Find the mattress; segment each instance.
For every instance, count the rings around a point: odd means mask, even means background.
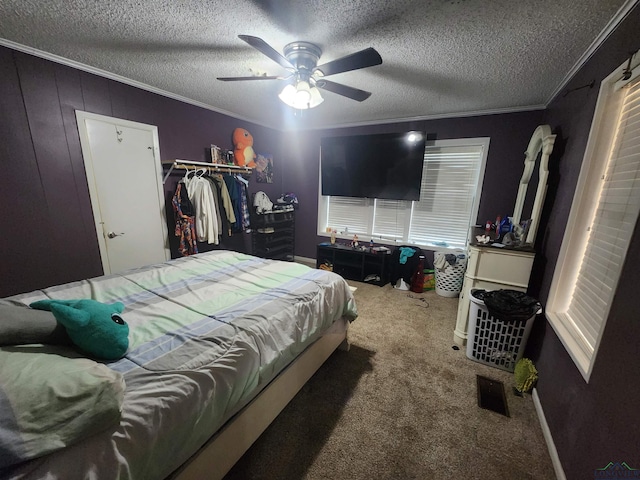
[[[0,304],[29,304],[35,300],[91,298],[106,303],[120,301],[126,306],[122,316],[130,326],[130,349],[123,359],[104,363],[112,370],[122,374],[126,385],[120,423],[79,443],[0,472],[1,477],[64,479],[86,478],[117,479],[139,478],[164,479],[191,456],[233,415],[248,402],[300,353],[329,329],[353,320],[357,315],[354,299],[346,282],[336,274],[293,263],[268,260],[230,251],[213,251],[142,268],[118,275],[105,276],[41,290],[0,300]]]

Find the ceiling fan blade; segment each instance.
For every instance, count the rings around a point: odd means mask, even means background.
[[[370,47],[360,51],[332,61],[316,67],[313,71],[319,71],[325,76],[333,75],[340,73],[382,64],[382,58],[374,48]]]
[[[258,37],[246,35],[238,35],[239,38],[247,43],[271,59],[285,68],[295,70],[295,67],[284,57],[269,45],[265,41]]]
[[[321,79],[316,81],[316,86],[321,89],[329,91],[352,99],[361,102],[367,99],[372,93],[351,87],[338,83],[329,81],[327,80]]]
[[[283,80],[288,77],[276,76],[249,76],[247,77],[217,77],[217,80],[226,81],[235,81],[256,80]]]

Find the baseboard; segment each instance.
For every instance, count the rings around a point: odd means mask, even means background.
[[[298,263],[299,263],[315,268],[316,264],[316,259],[299,256],[294,256],[294,261]]]
[[[541,426],[545,441],[547,445],[557,479],[560,480],[567,480],[559,458],[549,427],[547,423],[539,397],[536,389],[534,387],[532,394],[533,400],[538,418]]]

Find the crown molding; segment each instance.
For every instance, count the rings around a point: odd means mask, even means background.
[[[532,105],[483,110],[464,112],[458,112],[410,117],[387,119],[372,120],[363,122],[346,123],[342,124],[336,124],[329,126],[324,126],[305,128],[290,128],[283,131],[305,131],[328,130],[336,128],[346,128],[399,123],[421,121],[429,121],[442,119],[470,117],[503,114],[516,113],[539,110],[544,110],[547,106],[541,103],[537,105]]]
[[[102,77],[132,86],[153,93],[185,103],[228,116],[232,118],[262,126],[276,131],[273,126],[258,122],[254,119],[246,118],[238,115],[189,98],[178,95],[126,77],[57,55],[2,38],[0,38],[0,45],[47,60],[64,65]]]
[[[552,92],[545,105],[545,109],[551,103],[558,94],[564,90],[566,86],[580,69],[582,68],[595,52],[606,40],[617,27],[640,0],[627,0],[620,8],[616,14],[605,27],[571,69],[565,76],[556,89]]]

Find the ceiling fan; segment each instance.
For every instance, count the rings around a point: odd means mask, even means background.
[[[328,80],[323,77],[382,64],[382,58],[374,48],[368,48],[321,65],[317,65],[322,53],[321,49],[313,43],[298,41],[287,44],[284,48],[284,57],[259,37],[244,35],[239,35],[240,39],[244,41],[289,71],[289,76],[279,76],[217,77],[222,81],[269,80],[291,80],[278,97],[285,103],[295,108],[302,109],[312,108],[320,104],[323,100],[318,89],[325,90],[361,102],[367,99],[372,93]]]

